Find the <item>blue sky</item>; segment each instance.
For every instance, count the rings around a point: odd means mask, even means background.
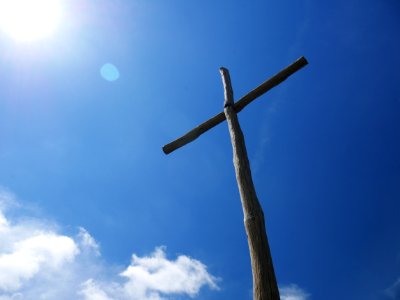
[[[0,30],[0,238],[0,273],[13,275],[0,277],[0,299],[82,299],[86,300],[163,299],[251,299],[252,279],[241,206],[232,163],[232,154],[227,125],[223,123],[183,148],[166,157],[160,148],[223,109],[223,88],[218,70],[221,65],[230,70],[236,100],[302,55],[309,60],[308,66],[242,111],[239,116],[245,137],[257,192],[264,209],[268,234],[276,272],[283,299],[366,300],[400,299],[400,127],[399,123],[400,109],[400,3],[394,0],[336,1],[191,1],[63,0],[63,19],[53,36],[37,41],[19,42]],[[118,69],[111,71],[112,82],[103,78],[100,71],[105,64],[112,64]],[[14,263],[23,258],[26,265]],[[151,264],[159,271],[152,274]]]

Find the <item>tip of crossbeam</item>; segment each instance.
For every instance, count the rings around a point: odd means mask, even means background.
[[[303,62],[303,65],[307,65],[308,64],[308,60],[303,56],[301,57],[297,60]]]
[[[168,154],[172,152],[173,150],[168,147],[168,145],[166,145],[162,147],[162,149],[164,153],[164,154]]]

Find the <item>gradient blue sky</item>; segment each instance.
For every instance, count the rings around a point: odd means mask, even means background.
[[[11,222],[27,218],[55,223],[59,234],[73,237],[81,226],[100,244],[101,262],[109,274],[120,266],[128,266],[133,252],[143,258],[159,246],[166,246],[167,257],[172,260],[181,254],[201,261],[218,281],[219,291],[204,287],[196,297],[200,299],[251,299],[252,279],[241,206],[233,169],[231,147],[226,124],[222,124],[187,146],[167,156],[163,154],[161,147],[223,109],[223,91],[218,68],[222,65],[230,70],[235,96],[239,98],[257,85],[301,56],[306,56],[310,64],[240,113],[257,192],[266,216],[267,230],[279,286],[308,293],[295,299],[354,300],[400,299],[400,75],[400,4],[397,0],[281,1],[189,1],[65,0],[64,21],[53,37],[29,44],[16,42],[0,32],[0,186],[21,205],[4,213]],[[105,63],[113,63],[119,69],[120,78],[110,83],[101,77],[100,70]],[[167,299],[187,299],[188,295],[166,295]],[[32,284],[33,277],[23,283]]]

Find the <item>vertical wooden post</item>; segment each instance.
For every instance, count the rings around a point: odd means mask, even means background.
[[[254,300],[279,300],[280,298],[267,237],[265,228],[265,224],[263,211],[257,197],[253,182],[243,134],[234,107],[233,92],[229,72],[226,68],[220,68],[220,72],[222,77],[225,95],[224,112],[229,128],[233,151],[233,159],[244,215],[244,220],[248,241],[251,259],[253,278],[253,290]]]

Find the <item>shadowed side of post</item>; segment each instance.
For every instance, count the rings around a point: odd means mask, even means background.
[[[256,88],[247,94],[237,101],[234,105],[234,109],[236,113],[240,112],[243,108],[262,95],[285,80],[290,76],[308,64],[308,63],[305,57],[301,57],[293,63],[275,75],[264,82]],[[164,146],[163,150],[166,155],[194,140],[204,133],[222,122],[226,119],[224,112],[221,112],[205,122],[201,124],[184,135],[172,142]]]
[[[243,134],[234,108],[233,93],[228,69],[222,68],[220,70],[224,86],[225,97],[224,108],[224,114],[228,123],[233,152],[233,161],[244,214],[245,227],[247,235],[251,259],[253,278],[253,290],[254,300],[280,300],[278,287],[273,266],[270,250],[266,233],[264,216],[262,208],[258,200],[253,182]]]

